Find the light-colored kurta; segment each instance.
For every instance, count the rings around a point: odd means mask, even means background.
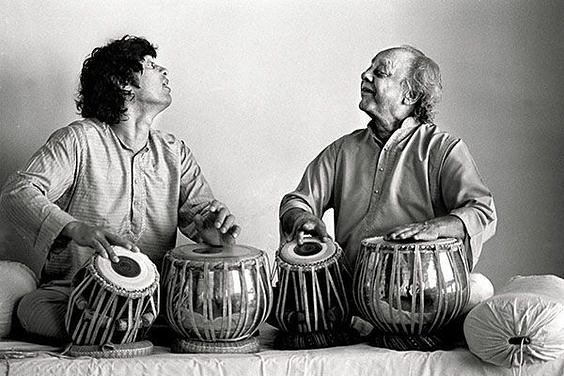
[[[481,252],[482,244],[496,232],[496,212],[491,192],[483,183],[472,157],[463,141],[454,138],[431,124],[420,125],[412,118],[407,118],[399,129],[383,144],[369,127],[355,131],[333,142],[309,164],[297,189],[283,197],[281,202],[280,217],[290,209],[297,207],[312,213],[320,219],[326,210],[334,208],[336,240],[345,251],[345,258],[349,267],[353,269],[362,239],[385,234],[398,225],[423,221],[449,214],[456,216],[464,223],[470,265],[475,265]]]
[[[2,191],[0,209],[22,238],[21,250],[28,253],[21,258],[39,274],[44,266],[44,279],[68,278],[85,260],[92,253],[91,249],[72,244],[54,244],[62,229],[72,221],[79,220],[95,225],[106,226],[113,231],[133,241],[158,265],[166,251],[175,247],[177,228],[190,238],[196,235],[193,220],[195,213],[205,214],[213,195],[191,151],[182,141],[166,133],[151,128],[146,146],[136,154],[119,139],[110,126],[93,119],[82,119],[54,132],[46,143],[33,156],[25,169],[17,172],[9,178]]]

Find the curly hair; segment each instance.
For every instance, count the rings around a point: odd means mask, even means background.
[[[133,98],[133,93],[129,90],[123,88],[130,83],[137,87],[139,83],[137,73],[143,70],[141,62],[146,55],[156,58],[156,48],[144,38],[126,35],[120,39],[110,41],[106,46],[95,48],[92,52],[84,61],[80,77],[80,83],[76,103],[79,114],[85,118],[93,117],[110,125],[114,125],[125,119],[125,115],[127,110],[125,106],[126,100]]]
[[[398,48],[411,52],[414,56],[412,60],[406,76],[401,83],[404,88],[405,92],[411,92],[412,97],[418,98],[412,115],[421,123],[428,123],[432,122],[437,113],[437,107],[442,95],[442,84],[439,66],[433,60],[426,56],[419,50],[413,47],[404,45]]]

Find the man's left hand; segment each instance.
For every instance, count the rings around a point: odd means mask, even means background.
[[[418,241],[432,241],[440,238],[449,237],[462,239],[465,235],[465,230],[463,222],[457,216],[451,215],[447,215],[442,217],[438,217],[424,222],[414,223],[399,226],[390,231],[384,238],[386,240],[405,240],[412,239]]]
[[[240,226],[236,224],[234,215],[232,215],[227,207],[222,203],[214,199],[210,205],[208,214],[205,218],[198,214],[194,218],[195,224],[201,238],[204,243],[212,245],[223,245],[234,244],[241,231]]]
[[[436,240],[439,236],[439,231],[438,226],[428,222],[424,222],[420,223],[413,223],[405,225],[400,226],[395,228],[385,236],[385,240],[402,240],[411,239],[421,241],[429,241]]]

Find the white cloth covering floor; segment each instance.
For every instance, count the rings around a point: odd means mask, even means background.
[[[253,354],[177,354],[171,353],[169,348],[156,346],[152,355],[125,359],[98,359],[86,357],[77,358],[59,357],[53,351],[57,348],[24,342],[10,341],[0,341],[0,376],[6,375],[77,376],[85,375],[107,376],[122,375],[126,376],[143,375],[174,376],[298,376],[349,376],[358,375],[399,376],[403,375],[416,376],[444,375],[449,376],[476,376],[519,375],[519,369],[502,368],[483,362],[463,347],[448,351],[423,352],[415,351],[402,352],[373,347],[365,343],[350,346],[311,350],[283,351],[271,349],[276,330],[265,324],[260,330],[261,351]],[[548,362],[523,365],[520,375],[564,376],[564,357]],[[32,356],[20,359],[2,359],[2,354],[9,350],[30,351],[36,352]]]

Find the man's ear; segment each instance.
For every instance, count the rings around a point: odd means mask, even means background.
[[[403,104],[408,105],[415,105],[419,99],[420,99],[421,95],[413,90],[406,90],[404,94],[403,103]]]
[[[138,74],[135,74],[133,78],[129,81],[132,81],[126,84],[121,83],[120,85],[123,90],[126,90],[130,92],[135,88],[139,88],[139,78]]]
[[[133,101],[134,97],[135,99],[134,89],[139,88],[139,87],[136,81],[120,85],[121,89],[126,91],[127,95],[126,96],[126,100]]]

